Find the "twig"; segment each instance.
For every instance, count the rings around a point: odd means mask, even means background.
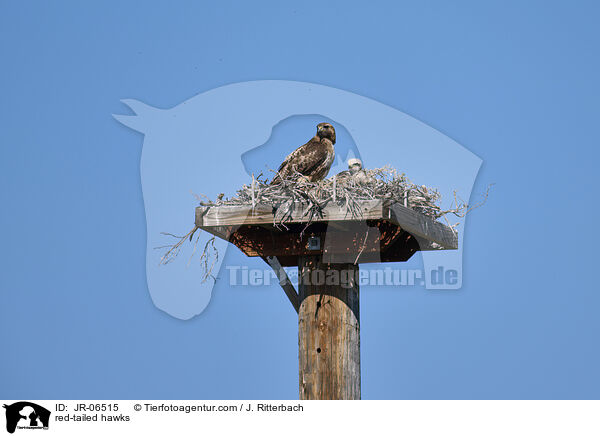
[[[366,231],[364,240],[361,248],[354,262],[354,265],[356,265],[360,256],[364,250],[365,249],[368,236],[369,232],[369,227],[367,227],[367,231]]]
[[[189,236],[193,234],[198,228],[196,225],[193,229],[184,236],[177,236],[167,232],[161,232],[161,234],[177,238],[180,240],[178,242],[170,246],[171,247],[161,258],[158,265],[169,263],[173,258],[177,256],[178,253],[181,246]],[[165,246],[163,247],[156,247],[159,248],[164,248],[169,246]]]

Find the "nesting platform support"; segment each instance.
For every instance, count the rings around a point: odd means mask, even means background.
[[[358,265],[350,264],[322,264],[320,256],[302,256],[299,260],[299,292],[300,304],[298,321],[299,335],[299,397],[303,400],[321,399],[334,400],[357,400],[361,398],[359,287],[357,277]],[[343,286],[327,284],[326,276],[331,273],[331,277],[347,277]]]
[[[220,205],[197,207],[195,219],[196,226],[235,245],[248,256],[263,258],[278,275],[280,284],[298,314],[299,336],[299,383],[301,399],[361,399],[360,362],[360,332],[358,263],[401,262],[408,260],[417,251],[458,249],[458,235],[453,229],[400,204],[382,200],[360,201],[352,214],[344,207],[329,202],[316,214],[304,204],[298,203],[284,210],[265,205]],[[299,288],[298,293],[284,271],[285,266],[299,266]],[[328,281],[328,275],[333,272],[333,282]]]

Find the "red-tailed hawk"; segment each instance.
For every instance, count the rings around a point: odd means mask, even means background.
[[[288,155],[280,166],[277,174],[271,182],[271,184],[279,184],[284,179],[293,178],[297,176],[302,175],[311,182],[315,182],[324,179],[328,172],[334,160],[335,155],[334,146],[336,139],[335,129],[330,123],[321,123],[317,125],[317,134],[307,142]]]
[[[339,173],[335,176],[338,183],[348,183],[352,182],[360,184],[365,184],[370,183],[375,181],[372,177],[368,176],[366,172],[363,168],[362,163],[359,159],[353,158],[348,160],[348,170],[343,171]]]

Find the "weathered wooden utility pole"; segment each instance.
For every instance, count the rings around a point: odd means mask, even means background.
[[[361,399],[360,362],[360,328],[358,264],[372,262],[399,262],[408,260],[417,250],[457,249],[457,234],[448,227],[402,205],[381,200],[361,201],[360,214],[350,216],[346,209],[335,204],[328,204],[317,217],[309,215],[305,205],[299,203],[285,222],[285,228],[274,222],[277,211],[263,205],[197,207],[196,212],[196,226],[232,243],[248,256],[263,258],[277,273],[282,287],[298,314],[299,338],[299,395],[301,399]],[[299,266],[299,293],[294,287],[284,271],[283,266]]]
[[[300,256],[299,265],[299,295],[300,299],[299,322],[299,353],[300,399],[345,399],[349,400],[360,399],[360,329],[358,271],[358,265],[350,264],[323,264],[321,256]],[[326,277],[329,272],[333,278],[346,276],[349,280],[345,285],[326,285]]]

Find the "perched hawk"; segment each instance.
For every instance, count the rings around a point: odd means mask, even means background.
[[[299,174],[303,176],[311,182],[315,182],[324,179],[328,172],[334,160],[335,155],[334,146],[336,139],[335,128],[330,123],[321,123],[317,125],[317,134],[305,144],[301,146],[287,156],[278,169],[278,173],[271,182],[271,184],[277,184],[281,183],[282,179],[293,178]]]

